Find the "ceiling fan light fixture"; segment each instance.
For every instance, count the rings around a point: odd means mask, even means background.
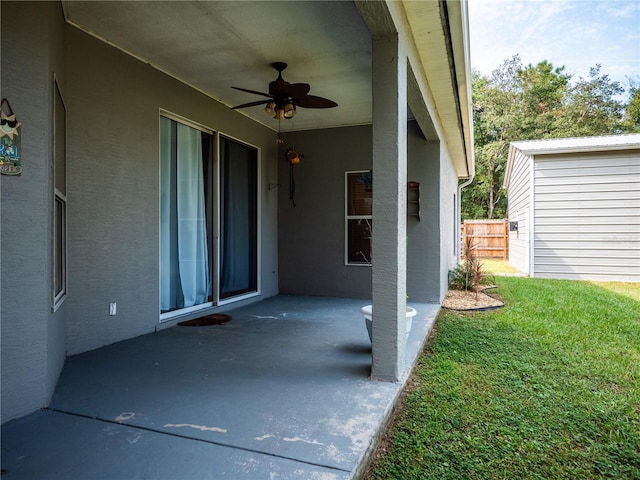
[[[232,86],[233,89],[269,98],[266,100],[258,100],[231,107],[233,109],[237,109],[264,105],[263,112],[277,120],[291,119],[296,115],[297,107],[306,108],[314,108],[318,109],[331,108],[338,106],[336,102],[325,98],[309,94],[310,89],[310,85],[305,83],[289,83],[282,78],[282,72],[288,65],[283,62],[273,62],[272,67],[278,71],[278,77],[273,81],[269,83],[268,93],[239,87]]]
[[[285,105],[284,110],[284,117],[289,119],[294,117],[296,113],[296,109],[295,105],[291,102],[290,102]]]
[[[283,107],[276,107],[275,112],[274,118],[278,120],[283,120],[286,118],[285,115],[285,111]]]
[[[266,114],[273,117],[275,114],[275,108],[276,106],[274,102],[270,101],[265,106],[263,110],[265,113]]]

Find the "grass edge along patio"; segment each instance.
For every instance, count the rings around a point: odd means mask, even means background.
[[[554,478],[629,479],[640,477],[640,287],[638,283],[604,283],[511,277],[496,277],[496,293],[505,301],[506,307],[491,312],[465,313],[442,310],[438,317],[433,337],[420,358],[397,413],[372,466],[365,477],[369,480],[394,478],[415,479],[425,478],[444,479]]]

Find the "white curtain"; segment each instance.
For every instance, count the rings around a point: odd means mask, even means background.
[[[160,227],[161,243],[160,273],[161,291],[161,312],[199,305],[207,301],[211,291],[211,276],[209,270],[204,189],[202,143],[200,131],[165,118],[161,118],[161,143],[160,147],[161,167],[161,223]]]

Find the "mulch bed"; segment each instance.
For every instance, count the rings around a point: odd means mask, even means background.
[[[451,310],[462,311],[478,311],[495,309],[504,306],[504,302],[497,298],[487,294],[485,291],[495,286],[489,286],[483,288],[480,292],[456,290],[449,290],[442,304],[443,307]]]

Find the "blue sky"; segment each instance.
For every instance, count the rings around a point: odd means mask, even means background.
[[[601,74],[608,74],[611,79],[618,81],[626,88],[628,84],[626,77],[631,77],[640,84],[640,0],[468,0],[472,67],[487,75],[500,66],[503,61],[518,53],[524,65],[535,64],[546,59],[555,66],[564,66],[575,82],[580,77],[587,77],[590,67],[601,64]]]

